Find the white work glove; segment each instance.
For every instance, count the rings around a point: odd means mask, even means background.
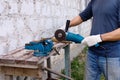
[[[89,36],[83,39],[81,43],[86,45],[90,47],[95,45],[100,42],[102,42],[102,40],[100,34],[99,35],[95,35]]]

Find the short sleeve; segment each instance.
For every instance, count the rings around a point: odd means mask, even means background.
[[[81,20],[85,21],[89,19],[93,16],[92,9],[92,1],[90,1],[88,5],[84,11],[79,14],[79,16],[83,19]]]
[[[119,1],[119,16],[118,14],[119,20],[119,29],[120,27],[120,0]]]

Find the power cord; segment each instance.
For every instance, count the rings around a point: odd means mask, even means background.
[[[105,56],[106,60],[106,75],[105,80],[108,80],[108,60],[107,56]]]

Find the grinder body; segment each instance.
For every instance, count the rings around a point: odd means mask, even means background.
[[[56,30],[55,35],[54,33],[55,38],[59,41],[71,41],[77,43],[82,43],[80,42],[84,39],[81,35],[77,34],[76,34],[69,32],[68,31],[70,24],[70,20],[68,20],[67,19],[66,24],[65,30],[60,29]]]
[[[70,32],[66,32],[66,39],[67,41],[71,41],[77,43],[81,43],[81,42],[84,38],[84,37],[78,34],[75,34]]]

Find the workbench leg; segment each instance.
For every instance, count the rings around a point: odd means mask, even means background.
[[[65,52],[65,75],[69,77],[71,77],[71,68],[70,55],[70,45],[68,45],[64,48]],[[69,79],[64,79],[67,80]]]
[[[17,75],[16,80],[20,80],[20,76],[18,76]]]
[[[50,56],[47,60],[47,67],[51,69],[51,59]],[[51,74],[52,73],[48,71],[47,74],[48,77],[47,80],[55,80],[57,79],[53,79]]]
[[[5,75],[5,80],[13,80],[13,75]]]
[[[47,60],[47,67],[50,68],[51,68],[51,61],[49,57]],[[48,78],[47,80],[50,80],[51,78],[51,73],[49,72],[47,72]]]

